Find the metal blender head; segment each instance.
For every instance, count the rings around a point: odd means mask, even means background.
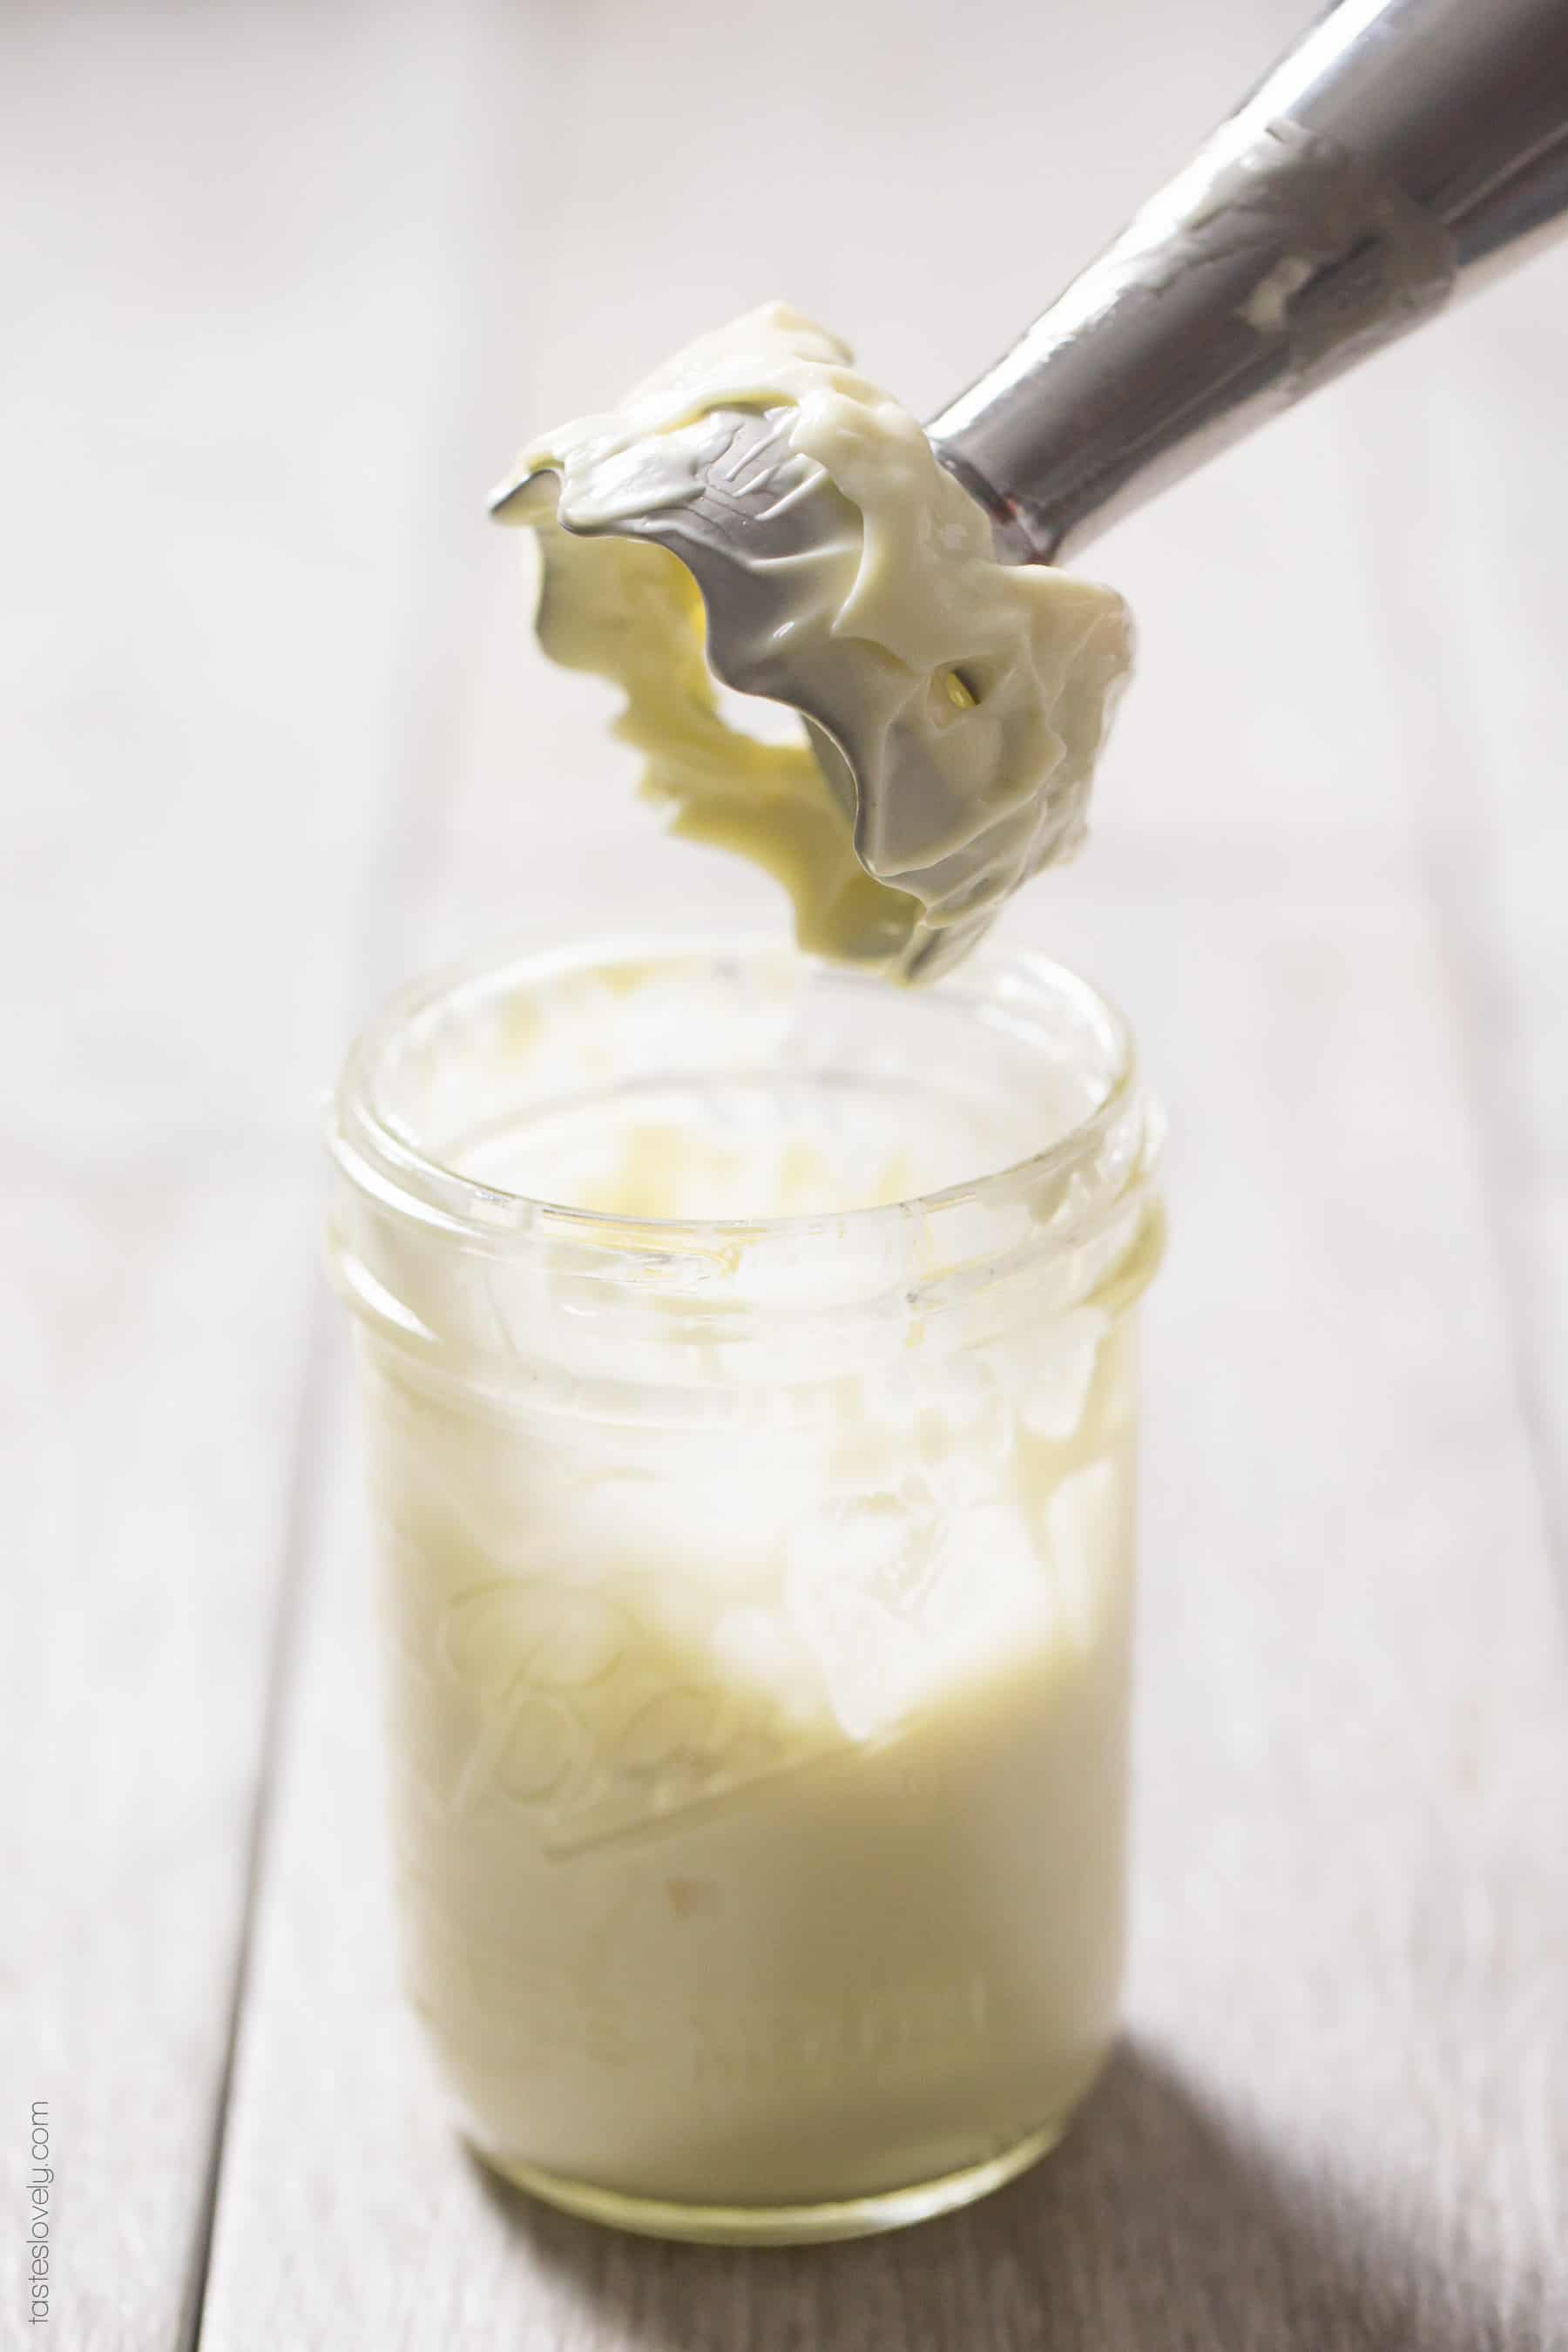
[[[707,665],[721,682],[742,695],[763,698],[797,712],[829,793],[847,822],[858,862],[879,879],[930,906],[946,900],[940,924],[918,917],[899,966],[904,977],[927,979],[964,953],[990,920],[993,908],[954,908],[973,877],[963,851],[909,861],[910,831],[952,835],[956,808],[952,786],[931,759],[920,726],[880,698],[868,701],[865,645],[833,636],[829,624],[845,601],[861,560],[863,531],[859,512],[816,460],[791,446],[792,406],[711,409],[689,436],[693,459],[679,499],[648,483],[642,497],[635,468],[611,512],[569,522],[560,512],[561,477],[552,466],[531,467],[507,478],[490,498],[491,515],[542,530],[560,529],[580,537],[617,536],[658,545],[679,559],[695,582],[705,609]],[[809,664],[797,659],[804,618],[814,619]],[[896,795],[898,840],[889,840],[888,802]],[[966,691],[957,679],[947,690],[961,703]]]
[[[1047,564],[1321,383],[1441,310],[1458,288],[1481,284],[1568,226],[1568,12],[1548,0],[1341,0],[1006,354],[927,428],[934,455],[988,515],[1000,560]],[[675,553],[696,582],[707,612],[709,667],[728,685],[798,710],[865,870],[924,904],[901,970],[925,975],[963,954],[1016,882],[1070,849],[1081,827],[1080,799],[1008,809],[994,793],[979,796],[1000,818],[975,835],[976,795],[961,804],[932,752],[933,730],[961,714],[971,682],[954,670],[891,681],[827,626],[813,635],[809,677],[796,656],[801,610],[843,610],[845,576],[862,545],[858,512],[815,461],[792,448],[790,408],[717,408],[687,447],[687,479],[639,506],[634,463],[625,500],[589,522],[557,517],[557,477],[535,470],[503,485],[491,510],[551,527],[647,539]]]

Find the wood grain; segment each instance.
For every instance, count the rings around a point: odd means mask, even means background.
[[[26,2105],[49,2101],[57,2169],[54,2330],[79,2352],[166,2352],[195,2326],[274,1674],[289,1594],[312,1329],[319,1327],[317,1092],[367,988],[374,880],[364,845],[386,837],[409,725],[423,710],[420,591],[443,540],[430,526],[461,376],[450,359],[468,324],[447,174],[468,202],[462,101],[472,60],[422,13],[131,8],[9,18],[0,238],[26,335],[9,337],[0,405],[8,456],[0,705],[6,740],[5,1243],[0,1320],[6,1560],[20,1639],[7,1640],[4,2175],[19,2214]],[[20,2226],[0,2244],[0,2341],[20,2322]]]
[[[879,2243],[783,2256],[658,2249],[570,2224],[494,2186],[452,2139],[395,1982],[361,1507],[341,1334],[321,1352],[300,1455],[318,1193],[306,1109],[356,1011],[393,973],[542,921],[659,911],[774,918],[766,884],[649,829],[594,686],[533,660],[516,547],[484,530],[479,499],[524,428],[626,383],[680,333],[776,290],[858,336],[868,368],[930,406],[1002,343],[1261,66],[1294,21],[1282,0],[1204,0],[1189,10],[984,7],[899,6],[472,5],[100,14],[17,45],[35,89],[70,73],[76,147],[39,115],[11,154],[7,226],[48,333],[5,414],[76,486],[64,542],[41,458],[25,520],[57,568],[36,578],[11,660],[24,794],[14,995],[35,1008],[17,1047],[7,1382],[24,1560],[47,1563],[48,1787],[6,1822],[8,1884],[30,1884],[46,1940],[9,1955],[42,2033],[26,2063],[60,2088],[62,2336],[90,2352],[172,2345],[216,2179],[201,2352],[1551,2352],[1568,2342],[1568,1863],[1563,1834],[1568,1679],[1543,1532],[1568,1423],[1568,972],[1556,576],[1568,516],[1554,467],[1568,279],[1561,256],[1330,392],[1092,551],[1140,612],[1145,649],[1084,865],[1031,892],[1010,928],[1083,965],[1131,1009],[1172,1112],[1173,1255],[1151,1299],[1135,1947],[1126,2048],[1060,2152],[973,2213]],[[217,2130],[237,1962],[249,1916],[232,2095]],[[304,1575],[272,1668],[291,1512]],[[264,1796],[253,1913],[247,1843]]]

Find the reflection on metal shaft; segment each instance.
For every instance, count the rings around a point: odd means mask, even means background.
[[[1568,212],[1568,0],[1342,0],[991,372],[933,421],[931,430],[944,459],[994,514],[1000,539],[1016,558],[1055,559],[1291,402],[1439,309],[1458,284],[1472,285],[1535,246]]]

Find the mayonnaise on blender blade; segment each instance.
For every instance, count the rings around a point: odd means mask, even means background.
[[[626,698],[615,731],[644,756],[643,793],[669,810],[676,832],[747,855],[790,891],[802,948],[905,977],[928,975],[963,954],[1022,882],[1079,846],[1094,767],[1131,658],[1131,617],[1115,592],[1046,566],[999,563],[985,511],[939,462],[922,428],[898,403],[853,370],[846,346],[788,307],[771,303],[691,343],[607,414],[581,418],[531,442],[519,466],[530,478],[505,511],[538,530],[543,560],[537,634],[552,659],[609,678]],[[832,741],[763,742],[729,721],[704,647],[722,627],[678,556],[626,529],[699,498],[734,433],[736,410],[780,415],[779,499],[810,499],[811,539],[786,558],[757,561],[747,602],[758,614],[743,667],[779,699],[833,713]]]

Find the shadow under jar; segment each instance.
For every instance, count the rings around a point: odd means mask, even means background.
[[[928,990],[902,990],[763,943],[708,939],[595,942],[447,974],[402,994],[353,1051],[336,1104],[332,1269],[358,1324],[387,1638],[395,1849],[412,1992],[475,2147],[510,2180],[567,2209],[658,2235],[757,2242],[848,2236],[921,2219],[998,2186],[1056,2139],[1113,2038],[1121,1959],[1134,1445],[1133,1307],[1159,1255],[1155,1124],[1120,1018],[1079,979],[1039,959],[982,956]]]

